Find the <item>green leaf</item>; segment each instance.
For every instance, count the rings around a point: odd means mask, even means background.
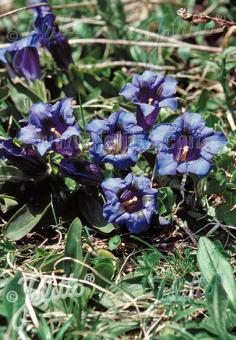
[[[216,245],[208,239],[202,236],[199,241],[199,246],[197,256],[198,262],[202,276],[206,283],[209,284],[211,283],[215,275],[217,275],[220,277],[222,285],[224,288],[232,307],[236,310],[236,285],[231,265],[229,263],[221,253]]]
[[[81,222],[79,218],[75,218],[71,224],[68,232],[67,237],[65,248],[65,254],[64,252],[65,257],[70,257],[74,259],[78,260],[82,262],[83,261],[82,242],[82,226]],[[68,277],[71,274],[73,274],[75,278],[79,278],[83,269],[83,265],[75,262],[73,261],[65,261],[64,268],[65,273]]]
[[[109,279],[111,279],[114,274],[116,268],[115,263],[115,261],[109,258],[105,258],[101,257],[96,259],[96,264],[94,265],[94,269],[103,277],[97,276],[96,277],[96,283],[101,286],[103,286],[107,285],[107,284],[106,280],[103,280],[102,277]]]
[[[3,165],[4,166],[0,166],[0,183],[4,183],[8,181],[11,182],[17,182],[25,180],[26,178],[22,171],[17,168],[13,166],[9,166]]]
[[[206,90],[204,89],[201,94],[198,101],[197,105],[198,109],[198,112],[200,112],[204,111],[207,105],[209,94],[208,90]]]
[[[225,224],[229,225],[236,226],[236,218],[235,209],[232,209],[232,207],[226,204],[222,204],[216,207],[216,216],[218,220],[223,221],[224,221]]]
[[[20,208],[12,217],[7,224],[6,227],[4,234],[6,238],[16,241],[22,238],[30,232],[37,224],[42,218],[48,210],[51,205],[51,203],[44,208],[45,209],[35,207],[35,203],[34,205],[27,205],[27,204]]]
[[[40,328],[36,329],[37,335],[39,340],[51,340],[53,339],[51,333],[50,328],[46,320],[41,316],[39,320],[39,327]]]
[[[137,298],[145,294],[145,291],[143,286],[141,283],[137,283],[131,284],[127,282],[123,282],[121,281],[118,285],[114,285],[110,287],[109,286],[109,291],[113,293],[118,297],[116,298],[112,296],[112,297],[108,294],[104,294],[101,299],[100,302],[101,305],[107,308],[112,308],[117,307],[115,308],[120,308],[124,305],[124,301],[130,301],[129,297],[132,298]]]
[[[28,113],[30,107],[33,103],[41,100],[41,98],[36,94],[28,87],[27,87],[20,83],[12,85],[11,83],[8,83],[10,94],[13,101],[18,111],[24,113]]]
[[[219,117],[218,118],[215,114],[211,114],[207,116],[206,121],[206,125],[209,127],[216,128],[216,124],[217,126],[220,122],[221,124],[221,121]]]
[[[109,240],[109,248],[111,251],[117,249],[121,243],[121,239],[119,235],[117,235],[113,237]]]
[[[227,324],[227,307],[229,302],[227,298],[226,293],[223,287],[221,282],[221,278],[219,276],[215,275],[212,280],[210,284],[207,286],[205,294],[206,294],[208,309],[210,315],[214,326],[220,338],[227,340],[229,339],[233,339],[231,335],[228,334],[227,329],[226,322]]]
[[[128,320],[116,321],[112,321],[108,323],[110,324],[106,327],[106,331],[112,338],[116,338],[120,337],[127,332],[129,332],[135,329],[138,329],[139,327],[139,321],[135,320],[131,321],[133,320],[126,319]]]
[[[110,223],[105,226],[103,227],[98,227],[94,226],[94,228],[98,229],[100,232],[105,233],[107,234],[113,232],[111,231],[115,230],[115,228],[113,224]]]
[[[169,214],[173,211],[172,210],[174,203],[174,194],[172,189],[168,187],[166,189],[165,187],[166,194],[166,198],[164,199],[164,203],[168,214]]]
[[[87,191],[82,191],[78,192],[78,198],[79,202],[83,201],[83,208],[81,209],[81,213],[85,218],[90,225],[94,227],[100,231],[105,233],[109,233],[116,228],[112,224],[108,224],[106,219],[103,216],[103,206],[101,200],[98,196],[96,192],[94,192],[88,193],[88,189]]]
[[[23,288],[23,284],[21,282],[22,276],[21,272],[17,272],[14,277],[9,280],[5,287],[3,291],[3,305],[4,307],[6,312],[6,316],[9,323],[13,321],[14,314],[16,318],[16,314],[21,308],[24,305],[25,299]],[[18,318],[19,319],[14,321],[16,321],[15,325],[17,325],[17,320],[19,323],[20,319]]]
[[[207,186],[207,194],[217,193],[218,194],[224,192],[224,191],[226,187],[226,176],[224,172],[222,171],[218,171],[212,179],[208,181]]]
[[[0,207],[2,212],[5,213],[12,209],[13,208],[17,205],[18,205],[18,203],[15,199],[14,197],[8,196],[3,194],[1,195],[0,196]]]
[[[62,257],[62,254],[55,254],[51,253],[53,254],[44,254],[46,255],[42,258],[36,259],[37,260],[33,262],[34,267],[42,272],[50,272],[54,270],[55,270],[55,263],[59,261]],[[56,268],[58,269],[62,269],[62,266],[61,261],[57,266]]]

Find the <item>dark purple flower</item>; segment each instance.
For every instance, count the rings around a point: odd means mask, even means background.
[[[47,0],[28,0],[28,5],[32,5],[30,6],[36,5],[43,4],[43,3],[47,5],[45,5],[33,7],[33,10],[35,14],[35,21],[49,14],[51,14],[51,8],[49,4],[46,4],[47,2]]]
[[[135,104],[137,105],[137,123],[145,129],[149,129],[153,126],[162,107],[168,107],[172,109],[172,110],[176,110],[177,104],[177,100],[175,96],[176,90],[176,80],[170,77],[163,75],[159,75],[153,72],[149,71],[144,71],[143,75],[134,75],[132,80],[132,84],[128,83],[122,88],[119,94],[124,96],[127,100],[131,100]]]
[[[5,158],[8,160],[22,171],[28,176],[35,179],[43,178],[48,174],[49,170],[48,166],[46,162],[39,154],[36,149],[30,148],[23,148],[15,145],[11,139],[3,141],[0,141],[0,158]]]
[[[65,158],[61,160],[60,165],[60,169],[63,175],[66,176],[70,177],[80,184],[95,186],[99,185],[102,182],[103,178],[103,172],[101,168],[96,164],[92,162],[82,159],[76,158],[72,158],[68,157],[70,158]]]
[[[41,69],[38,50],[41,48],[45,48],[50,52],[58,66],[63,69],[66,69],[71,62],[73,64],[71,48],[66,37],[61,33],[59,31],[58,27],[55,22],[56,17],[51,12],[50,6],[34,7],[35,14],[35,29],[33,33],[28,35],[27,37],[12,43],[8,48],[0,49],[0,61],[6,65],[10,77],[16,77],[14,76],[24,77],[27,81],[31,80],[40,79],[41,75]],[[40,0],[40,2],[32,0],[28,3],[33,4],[47,1]]]
[[[70,63],[73,63],[72,54],[71,48],[67,39],[63,34],[59,32],[59,29],[55,22],[56,17],[52,13],[49,6],[43,6],[41,7],[37,7],[33,10],[35,10],[35,23],[36,30],[41,36],[41,43],[43,47],[46,47],[53,57],[56,63],[60,68],[65,69],[69,66]],[[42,0],[39,2],[47,2]]]
[[[133,176],[130,172],[124,179],[116,178],[110,178],[102,182],[101,186],[106,197],[106,202],[103,210],[104,216],[108,221],[110,223],[114,223],[120,225],[125,225],[132,232],[137,234],[147,230],[149,227],[153,216],[157,211],[157,190],[152,188],[149,178]]]
[[[204,121],[199,114],[194,113],[184,112],[174,123],[157,125],[150,134],[150,139],[159,151],[157,157],[157,169],[160,175],[173,175],[179,173],[185,174],[188,173],[194,173],[200,176],[206,176],[213,166],[212,157],[218,153],[222,147],[223,147],[227,144],[227,140],[222,132],[216,132],[211,128],[206,127]]]
[[[147,136],[143,133],[143,129],[137,125],[136,118],[132,113],[120,110],[111,114],[108,119],[100,120],[97,119],[90,122],[87,126],[87,130],[90,134],[93,144],[90,150],[91,155],[97,163],[110,163],[121,169],[126,169],[130,166],[133,166],[137,160],[139,154],[143,152],[149,148],[150,144]]]
[[[77,152],[78,150],[77,136],[79,136],[80,132],[79,126],[75,122],[75,118],[73,114],[72,103],[71,105],[72,98],[66,98],[53,105],[40,102],[31,106],[28,121],[28,125],[22,128],[19,133],[19,139],[22,143],[35,145],[39,153],[43,155],[47,150],[52,149],[57,152],[67,156],[71,156]]]
[[[15,42],[11,44],[8,48],[0,50],[0,60],[7,66],[8,72],[11,77],[20,76],[18,77],[23,77],[28,80],[32,80],[39,79],[41,75],[41,70],[39,57],[37,48],[40,44],[40,39],[39,35],[35,33],[36,34],[32,34],[25,38]]]

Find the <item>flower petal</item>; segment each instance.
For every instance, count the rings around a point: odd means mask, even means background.
[[[128,83],[120,90],[119,95],[120,95],[124,96],[126,100],[131,100],[131,101],[135,98],[136,98],[139,91],[137,87],[130,83]]]
[[[108,191],[109,192],[116,194],[126,187],[127,185],[127,184],[126,180],[118,178],[110,178],[105,180],[104,180],[101,185],[102,188],[106,195]]]
[[[59,120],[68,125],[73,125],[75,121],[75,118],[73,114],[72,102],[72,98],[66,98],[56,103],[51,107],[51,111],[53,115],[53,119],[59,118]]]
[[[168,123],[164,123],[156,126],[150,133],[150,139],[153,145],[157,147],[160,151],[162,149],[163,145],[163,144],[168,145],[169,138],[175,133],[173,124]]]
[[[138,234],[147,230],[149,230],[148,229],[150,225],[152,214],[151,212],[145,209],[141,209],[143,210],[130,214],[129,219],[127,219],[126,223],[125,223],[129,231],[130,231],[133,233]]]
[[[139,104],[139,107],[141,111],[145,117],[149,116],[153,111],[157,109],[155,106],[149,104],[141,103],[143,104]]]
[[[86,129],[89,133],[93,132],[97,134],[101,134],[106,131],[108,131],[108,127],[106,121],[107,120],[95,119],[91,121],[91,122],[87,124]]]
[[[160,85],[159,89],[160,89],[161,98],[164,98],[173,96],[176,92],[176,88],[177,82],[174,78],[168,77],[167,76],[164,80],[164,82]]]
[[[41,129],[31,124],[27,125],[27,126],[20,129],[18,137],[20,141],[26,144],[34,144],[39,142],[40,141],[41,133]]]
[[[187,173],[194,173],[199,176],[203,176],[207,175],[212,168],[213,164],[205,160],[204,158],[200,157],[196,160],[182,163],[177,167],[177,171],[180,173],[186,174]]]
[[[175,175],[177,171],[176,171],[178,164],[175,160],[172,153],[167,153],[159,152],[159,154],[157,156],[158,161],[157,166],[157,170],[160,175]]]
[[[205,122],[201,116],[201,115],[197,113],[186,112],[182,114],[183,122],[184,123],[183,128],[192,131],[199,129],[201,129],[205,126]]]
[[[159,107],[167,107],[174,111],[177,109],[177,98],[173,97],[169,98],[167,98],[159,102]]]
[[[43,141],[38,143],[37,142],[36,147],[38,151],[41,156],[45,154],[47,150],[48,151],[51,147],[51,143],[47,141]]]
[[[149,178],[140,176],[133,176],[133,180],[132,183],[135,188],[137,188],[137,190],[141,190],[142,192],[149,193],[149,192],[152,193],[152,194],[157,192],[157,190],[156,189],[152,189],[152,184]]]
[[[72,125],[74,126],[69,126],[64,133],[60,136],[59,140],[64,140],[68,139],[73,136],[79,136],[80,134],[80,129],[78,125]]]
[[[133,161],[127,152],[126,153],[122,153],[117,155],[109,154],[105,155],[105,156],[102,161],[102,162],[106,163],[110,163],[112,164],[119,169],[126,169],[130,167],[130,166],[134,166],[135,162],[137,158]]]
[[[138,127],[136,118],[133,113],[128,112],[121,110],[120,109],[119,119],[118,117],[118,122],[117,122],[120,127],[122,127],[123,130],[130,134],[131,133],[135,133],[142,132],[143,129],[139,126]]]
[[[145,71],[144,71],[142,75],[138,75],[135,77],[134,78],[132,83],[136,86],[142,86],[146,84],[150,86],[155,87],[159,85],[163,81],[164,77],[164,75],[160,74],[160,75],[154,72],[147,70]]]
[[[212,136],[208,137],[204,139],[204,146],[202,147],[201,154],[205,159],[209,160],[215,155],[227,144],[227,140],[225,136],[222,132],[214,132],[216,133]]]
[[[53,116],[52,115],[50,111],[51,109],[51,105],[46,103],[40,102],[34,104],[30,107],[29,116],[29,120],[30,124],[35,125],[33,126],[40,128],[38,129],[43,129],[45,120],[49,119]]]
[[[109,223],[116,223],[116,221],[121,215],[125,213],[124,209],[123,209],[121,204],[117,199],[113,198],[113,199],[104,204],[103,211],[103,216],[107,219]]]

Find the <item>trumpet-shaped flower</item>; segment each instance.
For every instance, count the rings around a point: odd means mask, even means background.
[[[45,177],[48,172],[48,166],[46,162],[39,154],[36,149],[30,148],[25,148],[18,146],[10,139],[8,140],[0,141],[0,158],[5,158],[11,162],[14,165],[24,172],[28,177],[37,179]]]
[[[93,144],[89,151],[91,155],[97,163],[110,163],[121,169],[126,169],[130,166],[133,166],[137,160],[139,154],[149,148],[150,144],[147,136],[141,127],[137,125],[136,117],[132,113],[119,110],[119,111],[112,113],[108,119],[102,120],[97,119],[90,122],[87,126],[87,130],[90,134]]]
[[[157,190],[151,187],[151,181],[147,178],[133,176],[130,172],[124,179],[116,178],[110,178],[102,182],[101,186],[106,197],[106,202],[103,210],[104,216],[110,223],[114,223],[120,225],[125,225],[128,229],[130,231],[137,234],[147,230],[150,226],[153,215],[157,212]]]
[[[19,131],[19,139],[22,143],[35,145],[38,151],[42,156],[46,151],[50,149],[67,156],[71,156],[77,152],[78,152],[78,148],[77,137],[80,133],[80,128],[75,122],[75,118],[73,114],[72,103],[71,105],[72,98],[66,98],[53,105],[40,102],[32,105],[29,113],[28,124]]]
[[[137,123],[145,129],[149,129],[153,126],[162,107],[168,107],[175,111],[177,104],[177,100],[175,96],[176,90],[176,80],[172,78],[163,75],[159,75],[153,72],[149,71],[144,71],[143,75],[134,75],[131,83],[127,83],[121,90],[119,94],[124,96],[127,100],[131,100],[135,104],[137,105]]]
[[[14,42],[7,48],[0,49],[0,61],[6,65],[10,77],[16,77],[14,76],[24,77],[27,81],[38,79],[41,77],[41,66],[38,52],[40,48],[46,48],[52,55],[58,67],[65,69],[73,62],[71,48],[67,39],[61,32],[60,34],[58,27],[55,22],[56,17],[52,13],[50,7],[46,5],[46,6],[37,7],[33,8],[35,12],[35,30],[26,37]],[[29,4],[34,5],[35,1],[31,0]],[[41,2],[47,2],[42,0],[41,0]]]
[[[61,160],[60,165],[60,169],[63,175],[66,176],[70,177],[80,184],[95,186],[99,185],[102,182],[103,178],[103,172],[102,170],[97,164],[83,159],[75,158],[68,157]]]
[[[213,166],[212,159],[227,143],[227,140],[222,132],[216,132],[211,128],[206,127],[204,121],[199,114],[195,113],[184,112],[174,123],[157,125],[150,134],[150,138],[152,142],[158,149],[157,160],[157,169],[160,175],[173,175],[179,173],[185,174],[188,173],[194,173],[200,176],[206,176]]]
[[[49,6],[44,6],[40,7],[35,7],[35,22],[36,32],[40,33],[41,39],[41,43],[42,47],[46,47],[53,57],[56,63],[60,68],[65,69],[69,66],[70,63],[73,63],[72,54],[71,48],[67,39],[59,30],[59,29],[55,22],[56,17],[52,13]],[[41,0],[42,3],[46,1]]]
[[[27,81],[32,80],[39,79],[41,75],[41,70],[39,56],[37,48],[40,46],[40,36],[35,33],[27,37],[13,43],[7,48],[0,50],[0,59],[6,66],[10,77],[16,77],[14,76],[24,77]]]

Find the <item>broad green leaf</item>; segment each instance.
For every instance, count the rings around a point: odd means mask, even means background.
[[[4,233],[4,236],[11,240],[16,241],[22,238],[30,232],[37,224],[45,214],[48,210],[51,205],[51,203],[46,206],[46,208],[39,208],[35,207],[35,203],[34,205],[25,205],[18,210],[7,223]]]
[[[215,275],[212,280],[210,284],[208,285],[206,290],[205,292],[207,300],[208,310],[212,320],[213,324],[216,329],[218,334],[219,334],[220,338],[227,340],[233,339],[233,337],[229,334],[228,334],[226,325],[227,321],[227,307],[229,302],[227,298],[226,293],[223,287],[221,282],[221,278],[219,276]]]
[[[64,252],[65,257],[71,257],[71,258],[76,260],[83,261],[82,242],[82,226],[81,222],[79,218],[75,218],[71,224],[68,232],[67,237],[65,248],[65,254]],[[66,275],[68,276],[71,274],[78,278],[83,270],[83,265],[75,262],[73,260],[71,261],[66,260],[64,264],[64,270]]]
[[[113,297],[112,297],[108,294],[104,294],[100,301],[101,305],[102,305],[107,308],[112,308],[117,307],[115,308],[120,308],[124,305],[124,301],[132,301],[132,299],[139,297],[145,294],[145,291],[143,286],[141,283],[137,283],[131,284],[127,282],[122,282],[118,285],[110,286],[109,291],[113,293],[117,296],[117,298]]]
[[[78,192],[78,198],[79,202],[83,202],[81,213],[85,218],[90,225],[94,227],[100,231],[105,233],[109,233],[116,228],[112,224],[108,224],[106,219],[103,216],[103,206],[101,200],[95,192],[90,194],[84,191],[80,191],[82,192]],[[79,207],[81,207],[80,204]]]
[[[115,256],[109,251],[106,249],[102,248],[98,248],[97,250],[96,248],[96,253],[99,257],[104,258],[109,258],[115,260]]]
[[[197,255],[198,263],[202,276],[207,284],[211,283],[215,275],[217,275],[220,277],[222,285],[224,288],[232,307],[236,310],[236,284],[233,273],[231,265],[229,263],[221,253],[216,245],[208,239],[202,236],[199,241],[199,246]]]
[[[33,103],[41,100],[40,96],[37,95],[32,89],[32,88],[24,86],[24,85],[19,83],[15,84],[14,85],[9,82],[8,84],[11,97],[15,105],[19,112],[24,113],[28,113],[30,107]]]
[[[117,235],[113,237],[109,240],[109,248],[111,251],[117,249],[121,243],[121,239],[119,235]]]

